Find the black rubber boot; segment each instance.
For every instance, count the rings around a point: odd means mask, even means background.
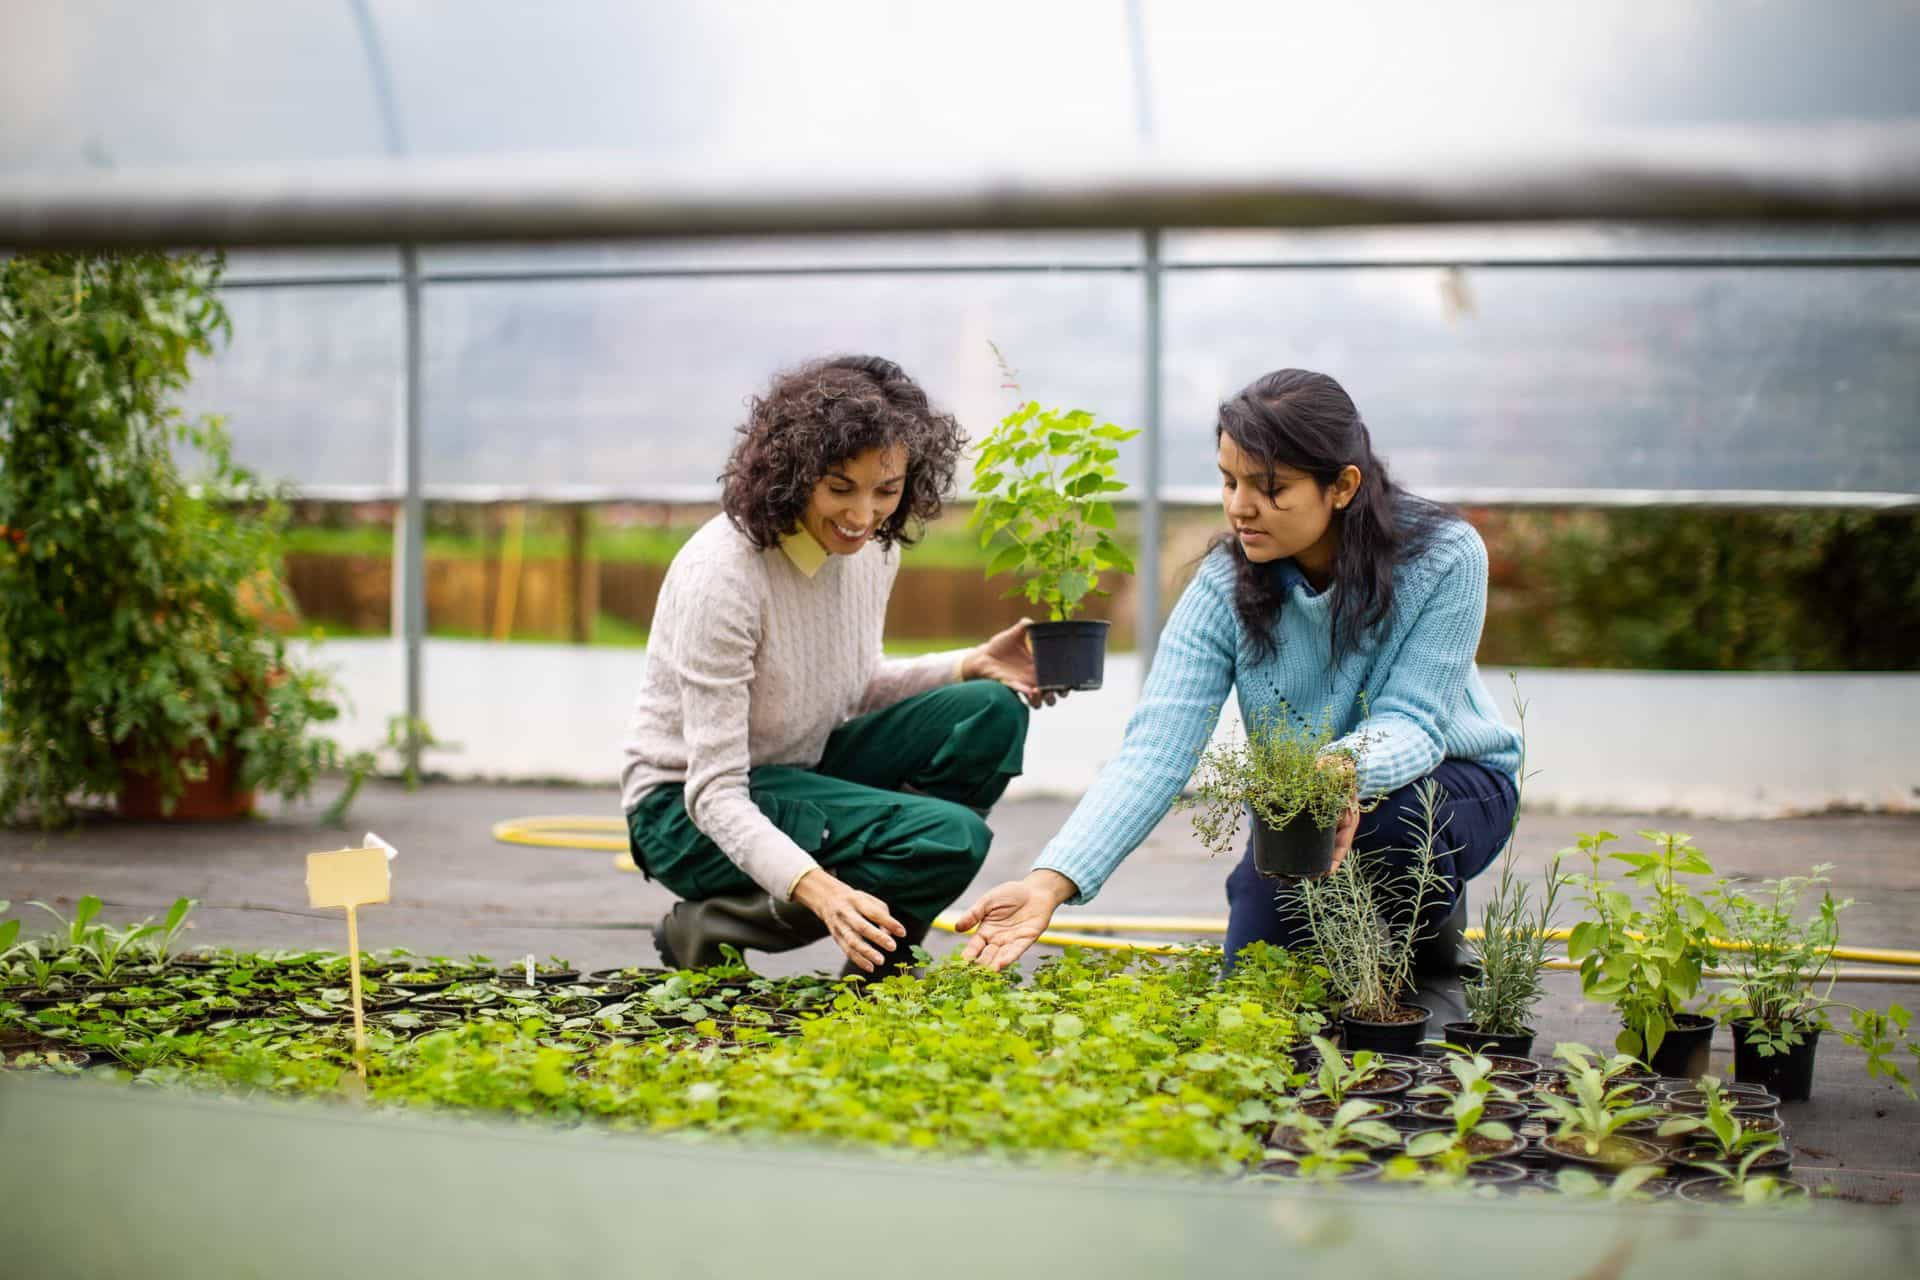
[[[849,959],[841,969],[841,977],[858,977],[870,982],[878,982],[896,973],[909,971],[913,963],[912,948],[923,944],[931,926],[908,917],[895,915],[906,930],[905,936],[895,939],[895,949],[891,952],[883,952],[882,964],[871,974],[861,970]]]
[[[670,969],[709,967],[723,962],[722,945],[746,951],[782,952],[812,943],[827,935],[826,925],[799,903],[782,903],[765,892],[677,902],[656,926],[653,936],[663,964]]]
[[[1461,950],[1465,942],[1464,933],[1469,918],[1464,884],[1461,885],[1451,913],[1440,923],[1432,934],[1415,939],[1411,966],[1416,977],[1450,977],[1460,972],[1467,961]]]

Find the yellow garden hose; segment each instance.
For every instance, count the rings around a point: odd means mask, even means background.
[[[1190,949],[1188,944],[1115,936],[1129,934],[1224,935],[1227,925],[1224,917],[1202,916],[1083,915],[1064,912],[1053,921],[1053,927],[1035,940],[1041,944],[1112,950],[1136,950],[1152,954],[1180,954]],[[499,842],[529,846],[611,851],[622,855],[613,861],[617,869],[632,871],[627,830],[622,819],[590,816],[535,816],[498,822],[491,833]],[[1836,960],[1906,969],[1920,969],[1920,951],[1879,948],[1839,947],[1832,953]],[[1896,983],[1920,983],[1920,973],[1895,972],[1885,968],[1842,968],[1835,972],[1840,981]],[[1579,965],[1562,957],[1548,960],[1549,969],[1574,970]],[[934,928],[954,933],[952,917],[943,916],[935,919]],[[1571,930],[1549,930],[1549,938],[1566,942]],[[1714,941],[1715,946],[1724,950],[1743,950],[1745,945]],[[1468,940],[1477,939],[1482,931],[1473,927],[1464,931]]]

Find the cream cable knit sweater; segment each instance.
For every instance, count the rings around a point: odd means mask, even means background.
[[[824,556],[812,541],[759,551],[722,515],[710,521],[675,555],[662,585],[649,638],[647,666],[624,746],[622,805],[629,812],[649,789],[664,783],[684,782],[684,803],[695,824],[760,886],[783,901],[814,861],[762,813],[749,794],[749,768],[774,764],[810,768],[818,764],[830,733],[847,720],[955,680],[961,653],[952,651],[909,660],[883,658],[881,640],[888,597],[898,568],[898,552],[870,544],[852,556]]]

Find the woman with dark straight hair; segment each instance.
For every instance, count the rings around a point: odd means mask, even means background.
[[[1390,887],[1410,857],[1409,818],[1420,812],[1415,788],[1429,777],[1443,789],[1436,859],[1452,890],[1423,924],[1432,934],[1453,910],[1467,880],[1493,862],[1510,830],[1517,799],[1518,735],[1503,722],[1474,664],[1486,608],[1487,556],[1477,532],[1454,512],[1395,486],[1353,401],[1331,376],[1286,368],[1258,379],[1220,406],[1215,435],[1223,508],[1231,529],[1215,542],[1166,623],[1147,685],[1118,752],[1026,877],[990,889],[957,922],[963,931],[978,928],[966,954],[999,969],[1019,958],[1064,903],[1085,903],[1163,817],[1191,775],[1224,699],[1236,689],[1243,720],[1252,725],[1286,707],[1313,718],[1324,708],[1339,734],[1322,755],[1321,766],[1349,773],[1356,796],[1385,797],[1367,815],[1351,806],[1336,830],[1333,866],[1357,849]],[[1299,893],[1255,872],[1251,845],[1228,879],[1227,963],[1256,939],[1291,948],[1311,941]]]
[[[983,817],[1021,770],[1029,707],[1053,701],[1039,691],[1022,621],[973,648],[906,659],[883,656],[882,629],[900,554],[939,513],[965,439],[960,429],[897,364],[871,355],[817,360],[780,375],[752,403],[721,478],[723,509],[673,557],[657,601],[644,678],[624,745],[623,800],[635,864],[681,898],[654,930],[660,956],[672,968],[718,964],[724,947],[778,952],[830,936],[845,954],[848,974],[878,975],[898,967],[979,869],[992,837]]]

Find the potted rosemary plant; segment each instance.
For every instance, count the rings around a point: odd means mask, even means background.
[[[1481,908],[1481,938],[1471,943],[1474,966],[1463,978],[1462,992],[1469,1019],[1443,1024],[1444,1040],[1467,1048],[1523,1057],[1530,1055],[1533,1041],[1532,1012],[1544,992],[1543,979],[1550,953],[1555,905],[1561,881],[1557,856],[1549,867],[1544,889],[1537,892],[1517,871],[1514,834],[1520,821],[1519,795],[1495,887]],[[1517,681],[1514,701],[1521,731],[1521,758],[1516,779],[1523,794],[1526,778],[1526,703],[1518,696]]]
[[[1076,617],[1089,597],[1109,594],[1099,586],[1102,572],[1133,573],[1132,558],[1112,539],[1117,523],[1111,499],[1127,487],[1117,476],[1118,445],[1139,433],[1103,422],[1087,411],[1048,409],[1029,399],[1006,416],[979,446],[971,489],[975,502],[968,527],[978,530],[982,548],[1001,538],[1005,544],[988,566],[987,577],[1011,573],[1024,580],[1006,593],[1048,608],[1048,620],[1029,627],[1038,686],[1045,691],[1093,690],[1102,687],[1108,622]],[[1017,385],[1003,358],[1000,365],[1009,385]]]
[[[1327,751],[1335,736],[1330,714],[1324,711],[1317,724],[1297,716],[1282,702],[1277,713],[1260,715],[1242,740],[1215,745],[1203,754],[1191,794],[1177,803],[1194,810],[1193,825],[1203,844],[1215,853],[1228,853],[1237,841],[1241,816],[1251,813],[1255,868],[1263,875],[1284,879],[1323,876],[1330,868],[1337,825],[1348,807],[1355,803],[1351,753]],[[1378,805],[1379,796],[1359,802],[1363,810]]]
[[[1447,887],[1446,879],[1434,862],[1433,849],[1439,833],[1440,786],[1429,779],[1416,790],[1420,811],[1408,818],[1413,855],[1406,871],[1391,875],[1373,866],[1364,854],[1349,855],[1330,875],[1298,882],[1316,950],[1328,973],[1328,986],[1341,1000],[1340,1023],[1344,1047],[1413,1055],[1425,1038],[1431,1010],[1402,1002],[1401,994],[1412,989],[1413,953],[1425,916]]]

